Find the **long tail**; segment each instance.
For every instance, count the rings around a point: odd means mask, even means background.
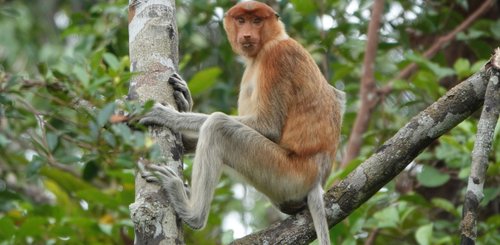
[[[323,201],[323,195],[324,191],[320,183],[317,183],[315,187],[309,192],[307,200],[308,204],[308,207],[312,217],[315,229],[318,239],[320,245],[330,245],[329,230],[326,217],[326,212]]]

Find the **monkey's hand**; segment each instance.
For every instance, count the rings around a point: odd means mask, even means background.
[[[139,123],[148,126],[153,125],[157,125],[169,127],[172,127],[174,123],[173,120],[178,116],[179,112],[176,111],[172,106],[168,105],[165,106],[159,103],[155,103],[154,108],[153,106],[152,110],[142,117],[139,121]]]
[[[183,112],[187,112],[191,111],[193,103],[191,95],[186,82],[181,78],[179,74],[175,73],[169,78],[168,82],[171,86],[172,85],[174,91],[173,94],[178,110],[178,111]]]

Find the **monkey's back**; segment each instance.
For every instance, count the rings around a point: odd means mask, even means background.
[[[273,67],[279,67],[281,75],[286,73],[284,83],[279,85],[280,91],[287,100],[287,107],[283,124],[281,137],[279,144],[290,151],[294,155],[307,157],[315,155],[319,153],[326,153],[333,158],[336,152],[340,130],[343,107],[343,99],[339,90],[338,94],[333,87],[328,84],[317,65],[309,53],[299,44],[294,40],[290,38],[281,42],[285,45],[277,45],[273,57],[274,61],[269,61],[269,63],[275,63]]]

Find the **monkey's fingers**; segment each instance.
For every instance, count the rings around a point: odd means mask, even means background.
[[[171,178],[179,178],[175,170],[170,167],[163,165],[158,165],[152,164],[147,166],[148,169],[152,170],[156,173],[162,175],[162,177]]]
[[[146,115],[139,120],[139,124],[146,125],[144,126],[160,125],[160,126],[164,125],[163,120],[160,118],[156,116]]]
[[[188,101],[183,93],[179,91],[174,91],[173,96],[179,111],[182,112],[189,112],[191,109],[191,103]]]
[[[192,103],[192,98],[186,81],[185,81],[176,73],[170,77],[168,81],[170,85],[172,85],[173,88],[175,92],[174,93],[174,97],[176,100],[177,105],[179,109],[179,111],[190,111],[192,107],[193,101]]]
[[[139,121],[140,124],[148,126],[155,125],[165,126],[165,118],[168,118],[170,115],[169,110],[173,110],[166,106],[161,105],[160,103],[156,103],[153,108],[152,110],[142,117]]]

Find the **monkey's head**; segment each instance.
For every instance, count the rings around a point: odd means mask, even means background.
[[[284,33],[284,29],[277,13],[269,6],[263,3],[252,1],[245,1],[237,4],[227,11],[224,17],[224,29],[225,29],[232,48],[238,54],[249,57],[255,57],[266,43],[277,38]]]

